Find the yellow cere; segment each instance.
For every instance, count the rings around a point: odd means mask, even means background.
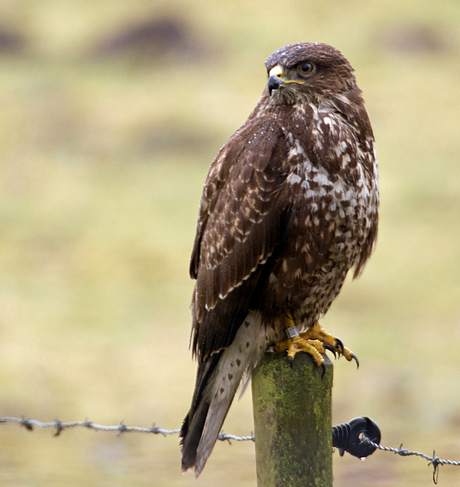
[[[283,73],[283,72],[282,68],[278,65],[270,69],[269,76],[275,76],[279,78],[282,77]]]

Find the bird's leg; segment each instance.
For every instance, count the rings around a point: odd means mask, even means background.
[[[349,361],[354,359],[359,367],[359,362],[356,356],[348,349],[344,347],[341,340],[328,334],[322,327],[318,321],[305,332],[299,334],[296,327],[291,313],[288,311],[284,319],[288,339],[284,341],[276,343],[274,347],[274,351],[287,351],[288,358],[291,364],[296,354],[301,351],[305,352],[311,355],[318,366],[322,366],[324,361],[322,356],[327,350],[331,351],[334,355],[338,354],[340,358],[341,354]]]

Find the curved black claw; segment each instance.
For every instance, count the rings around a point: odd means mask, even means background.
[[[359,359],[357,357],[353,352],[351,355],[351,357],[355,360],[357,367],[358,369],[360,364],[359,362]]]
[[[331,346],[327,344],[323,344],[323,347],[327,350],[331,352],[334,356],[335,359],[337,357],[336,352],[336,350]]]
[[[322,372],[321,376],[321,380],[323,378],[326,372],[326,366],[324,362],[324,360],[321,365]]]
[[[294,357],[290,356],[288,358],[290,365],[291,368],[293,368],[293,358]]]
[[[340,339],[336,338],[335,339],[335,345],[336,349],[339,348],[340,350],[341,355],[345,354],[344,353],[345,348],[342,341]]]

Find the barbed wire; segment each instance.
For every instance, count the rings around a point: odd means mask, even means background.
[[[54,421],[45,423],[34,419],[10,417],[0,417],[0,424],[15,423],[26,428],[27,430],[32,431],[34,427],[43,428],[51,428],[56,430],[53,436],[59,436],[63,430],[81,427],[98,431],[109,431],[118,432],[118,435],[129,432],[159,434],[164,436],[177,434],[181,431],[178,429],[170,430],[161,428],[154,425],[149,428],[125,425],[122,420],[118,425],[111,426],[101,425],[88,420],[71,422],[66,423],[56,419]],[[460,461],[455,461],[441,458],[435,455],[435,450],[431,456],[420,452],[404,449],[401,444],[399,448],[387,447],[375,443],[368,438],[364,437],[360,441],[382,451],[391,452],[404,457],[411,456],[415,456],[423,458],[428,461],[428,466],[433,466],[433,482],[437,485],[440,465],[445,465],[460,466]],[[255,441],[254,435],[240,437],[232,434],[226,434],[222,432],[217,439],[221,441]]]
[[[118,435],[128,432],[160,434],[164,436],[177,434],[181,431],[179,429],[169,430],[157,427],[153,424],[151,428],[146,428],[134,426],[127,426],[121,421],[117,426],[109,426],[97,424],[89,420],[64,423],[57,419],[47,423],[32,419],[25,418],[5,417],[0,417],[0,424],[11,423],[15,423],[26,428],[27,430],[32,431],[34,427],[43,428],[52,428],[56,430],[53,436],[59,436],[63,430],[81,427],[98,431],[111,431],[118,432]],[[241,437],[229,434],[221,433],[217,439],[221,441],[255,441],[254,435]]]
[[[402,443],[399,448],[395,448],[382,446],[373,442],[368,438],[362,438],[361,442],[372,446],[382,451],[392,452],[401,456],[417,456],[423,458],[428,461],[428,466],[433,466],[433,483],[437,484],[438,477],[439,473],[439,465],[446,465],[460,466],[460,461],[454,461],[446,459],[442,459],[435,455],[434,449],[432,456],[427,455],[423,453],[415,451],[410,451],[402,448]]]

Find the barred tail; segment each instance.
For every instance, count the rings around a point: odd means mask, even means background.
[[[255,364],[259,361],[266,349],[265,333],[260,336],[260,321],[255,319],[254,315],[250,313],[238,331],[232,344],[227,348],[213,354],[199,364],[198,369],[196,386],[191,408],[183,423],[180,434],[182,450],[182,471],[186,471],[194,467],[196,478],[200,475],[208,458],[212,451],[236,392],[245,372],[250,373]]]

